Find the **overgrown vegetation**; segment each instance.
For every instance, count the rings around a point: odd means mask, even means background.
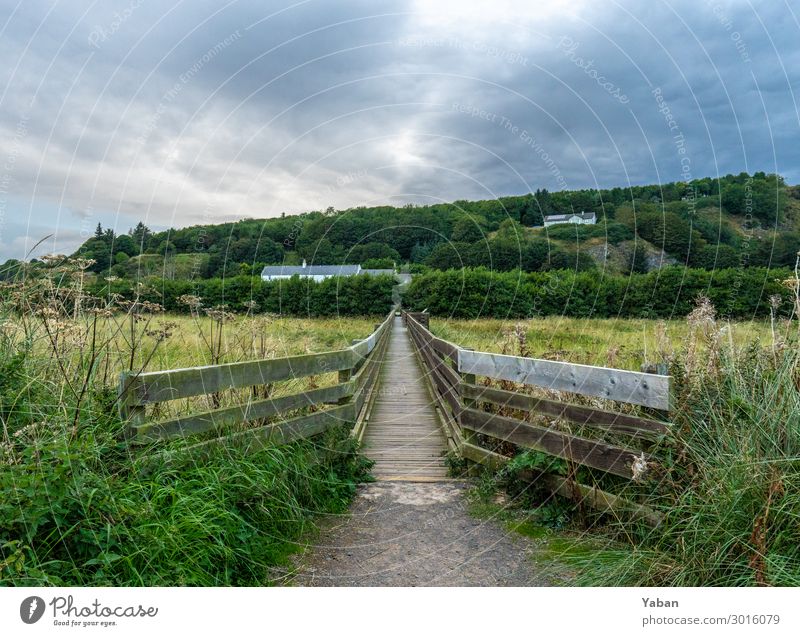
[[[591,526],[594,532],[569,536],[548,553],[573,571],[579,584],[660,586],[759,585],[799,586],[800,582],[800,358],[798,351],[798,279],[787,279],[786,284],[793,296],[793,321],[776,319],[777,298],[773,298],[771,339],[742,346],[734,343],[727,325],[719,321],[709,299],[701,299],[687,319],[689,332],[682,349],[674,350],[666,340],[655,354],[668,366],[675,380],[672,431],[663,442],[644,447],[652,455],[640,478],[632,482],[584,468],[532,451],[521,452],[506,444],[493,444],[493,450],[513,457],[501,471],[484,476],[476,495],[486,502],[498,486],[508,494],[511,509],[543,526],[579,529]],[[598,515],[587,509],[559,503],[537,476],[546,473],[566,475],[645,505],[664,516],[656,528],[634,522],[627,515]]]
[[[276,580],[286,570],[287,558],[303,535],[313,530],[315,515],[343,512],[369,468],[344,427],[310,440],[246,455],[233,445],[221,446],[200,463],[189,453],[175,453],[168,465],[145,460],[157,450],[180,450],[181,441],[150,448],[129,446],[117,410],[117,380],[120,370],[149,370],[165,362],[173,366],[301,353],[308,347],[327,348],[332,341],[367,336],[375,320],[349,320],[345,326],[326,321],[314,328],[312,321],[298,321],[295,330],[273,316],[235,316],[227,307],[209,307],[198,297],[183,298],[192,316],[177,318],[164,314],[162,306],[138,296],[128,300],[112,294],[107,300],[90,295],[84,285],[85,261],[58,264],[50,277],[7,288],[0,314],[0,537],[0,585],[264,585]],[[281,328],[288,337],[284,343],[274,337]]]

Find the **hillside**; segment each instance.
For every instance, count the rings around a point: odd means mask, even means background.
[[[334,263],[359,263],[366,268],[406,264],[414,270],[483,266],[500,272],[518,268],[528,272],[562,269],[584,270],[598,268],[611,273],[647,272],[674,263],[707,270],[747,266],[772,267],[793,266],[800,244],[800,187],[786,186],[781,176],[743,173],[715,180],[708,178],[685,183],[607,189],[554,192],[539,190],[532,194],[479,201],[464,201],[426,206],[385,206],[321,212],[152,232],[142,223],[121,236],[101,227],[74,255],[94,260],[89,271],[125,279],[147,278],[190,279],[257,274],[265,264]],[[544,215],[575,211],[596,212],[597,225],[541,227]],[[5,267],[6,279],[15,268]]]

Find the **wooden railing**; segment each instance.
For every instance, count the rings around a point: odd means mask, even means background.
[[[131,443],[146,443],[205,434],[225,434],[196,444],[192,449],[215,444],[241,442],[245,450],[257,450],[267,444],[281,444],[316,435],[330,428],[346,424],[359,425],[362,412],[375,384],[395,309],[366,339],[354,342],[349,348],[315,354],[133,374],[123,373],[120,382],[118,403],[122,417],[128,422]],[[333,385],[275,397],[251,398],[260,392],[254,389],[243,403],[154,421],[148,414],[147,407],[174,400],[204,396],[218,396],[226,390],[257,388],[279,383],[338,371],[338,381]],[[269,419],[290,412],[292,417],[278,421]]]
[[[670,376],[467,350],[434,336],[427,327],[427,315],[404,311],[403,317],[421,360],[425,367],[441,412],[450,444],[463,458],[484,464],[499,466],[509,461],[508,455],[493,451],[478,442],[479,435],[567,460],[570,465],[585,466],[635,481],[643,478],[654,460],[644,451],[586,436],[594,431],[646,447],[664,436],[671,425],[662,419],[670,407]],[[660,516],[646,507],[591,486],[579,483],[574,477],[551,474],[535,474],[536,478],[557,494],[578,500],[599,510],[630,513],[652,524],[658,523]],[[599,398],[615,404],[628,404],[647,409],[653,418],[568,401],[570,394]],[[541,388],[557,394],[556,398],[541,396],[479,384],[477,376]],[[584,434],[575,436],[564,426],[552,426],[557,422],[576,426]],[[545,416],[545,424],[528,421],[537,415]]]

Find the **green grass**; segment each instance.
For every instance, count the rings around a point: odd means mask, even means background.
[[[665,515],[662,523],[654,529],[621,517],[583,513],[571,506],[565,516],[563,505],[555,507],[552,496],[520,481],[520,471],[537,467],[541,455],[529,452],[518,456],[501,472],[482,479],[478,491],[504,491],[514,520],[509,527],[525,535],[541,540],[542,526],[568,529],[555,535],[547,532],[536,558],[539,565],[561,575],[568,571],[571,584],[582,585],[695,586],[800,585],[800,387],[800,360],[795,322],[774,345],[761,330],[761,343],[738,344],[744,336],[723,337],[707,305],[691,317],[681,331],[683,339],[670,359],[673,387],[672,433],[657,447],[649,448],[655,463],[642,483],[611,479],[581,468],[579,479],[651,507]],[[746,324],[744,332],[752,336],[752,326]]]
[[[466,320],[433,318],[430,324],[431,330],[441,338],[477,351],[502,352],[511,355],[520,355],[520,339],[515,327],[525,334],[524,355],[586,364],[638,370],[643,363],[659,361],[666,348],[674,352],[685,347],[690,336],[691,328],[685,320],[662,321],[641,319],[583,319],[559,317],[549,317],[522,321],[512,321],[489,319]],[[769,322],[745,321],[720,325],[736,346],[741,346],[754,340],[769,343],[772,337]]]
[[[344,513],[359,482],[368,479],[369,462],[362,458],[346,427],[298,443],[265,449],[246,457],[237,447],[221,446],[200,464],[187,452],[167,464],[144,472],[145,457],[158,449],[178,449],[184,442],[133,449],[125,441],[115,402],[118,372],[129,368],[149,370],[295,354],[348,347],[353,339],[370,334],[377,319],[305,320],[239,316],[223,323],[209,319],[145,314],[141,319],[84,315],[72,320],[61,313],[23,316],[7,312],[0,321],[0,513],[0,585],[265,585],[275,582],[304,537],[314,531],[317,515]],[[282,383],[273,394],[331,381],[329,374]]]

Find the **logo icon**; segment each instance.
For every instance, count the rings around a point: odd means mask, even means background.
[[[45,609],[45,601],[40,597],[34,595],[23,600],[20,606],[20,616],[23,622],[27,624],[33,624],[40,620],[44,613]]]

